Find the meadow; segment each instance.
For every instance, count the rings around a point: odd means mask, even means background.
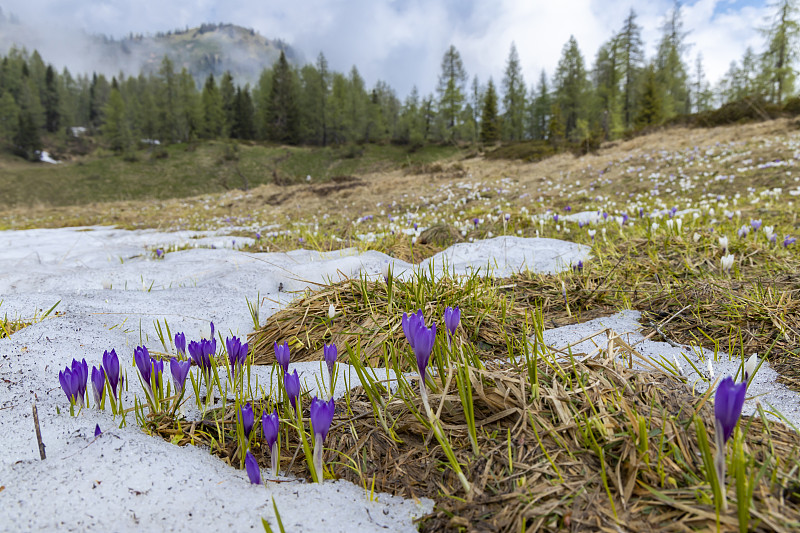
[[[191,346],[164,319],[150,335],[150,350],[127,350],[116,367],[104,358],[96,402],[114,414],[115,424],[137,426],[178,446],[198,445],[261,484],[282,475],[312,481],[346,479],[363,488],[367,498],[376,492],[433,500],[436,506],[416,523],[424,531],[646,530],[790,531],[800,526],[800,497],[796,399],[777,406],[747,387],[766,364],[788,391],[800,392],[800,273],[798,205],[800,198],[800,132],[797,121],[781,120],[711,129],[675,128],[607,145],[584,157],[563,153],[535,163],[487,158],[450,147],[408,154],[398,147],[370,147],[353,159],[335,151],[210,144],[193,151],[171,146],[167,158],[129,162],[114,156],[44,168],[22,165],[6,174],[0,227],[10,230],[114,223],[124,228],[216,232],[245,257],[303,249],[322,254],[352,247],[414,265],[457,246],[479,245],[497,237],[554,239],[587,246],[585,260],[564,262],[552,271],[494,275],[466,270],[457,276],[433,270],[401,273],[388,262],[380,275],[356,275],[307,284],[263,315],[261,295],[247,304],[253,326],[239,337],[211,333]],[[603,329],[591,351],[576,349],[587,338],[556,346],[545,341],[548,332],[620,312],[637,310],[644,337],[678,349],[683,358],[655,358],[617,332]],[[714,408],[729,401],[718,392],[728,376],[749,392],[744,417],[732,421]],[[168,264],[195,246],[154,240],[143,259]],[[84,375],[82,390],[67,380],[62,404],[78,416],[93,403]],[[48,313],[2,321],[5,337],[57,317]],[[301,387],[291,365],[329,361],[314,376],[316,387]],[[283,530],[279,501],[264,528]],[[134,401],[115,390],[122,366]],[[67,373],[89,374],[77,360]],[[44,180],[35,187],[19,187],[22,180]],[[247,191],[231,176],[247,175]],[[85,357],[100,370],[100,353]],[[714,430],[731,427],[723,442]]]

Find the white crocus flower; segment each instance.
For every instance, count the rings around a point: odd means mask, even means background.
[[[764,233],[767,240],[770,241],[771,238],[774,232],[774,226],[765,226],[764,229]]]
[[[712,364],[710,357],[708,360],[707,358],[707,367],[709,375],[709,379],[713,379],[714,377],[714,372]]]
[[[727,236],[723,236],[719,237],[719,244],[723,251],[727,252],[728,248],[728,240]]]
[[[328,316],[331,320],[332,319],[335,317],[336,313],[336,308],[334,304],[332,302],[329,306],[328,312]]]
[[[666,225],[667,227],[670,231],[672,230],[674,225],[674,221],[671,219],[670,219],[666,221]]]
[[[676,228],[677,228],[677,232],[680,233],[682,225],[682,220],[683,219],[679,218],[675,220]]]
[[[653,222],[651,225],[651,230],[652,232],[656,232],[657,231],[659,226],[657,222]]]
[[[693,239],[694,243],[698,243],[701,238],[701,234],[700,234],[697,232],[696,231],[693,235]]]
[[[728,254],[721,257],[721,264],[723,272],[729,272],[733,265],[734,261],[734,254]]]

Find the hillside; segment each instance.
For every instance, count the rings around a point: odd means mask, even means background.
[[[280,39],[269,39],[250,29],[231,24],[204,24],[199,27],[159,34],[153,36],[131,35],[121,40],[113,40],[102,37],[95,38],[108,62],[123,64],[138,63],[144,72],[156,72],[165,54],[175,63],[177,71],[184,67],[198,80],[204,80],[210,73],[217,77],[229,70],[238,84],[255,83],[264,68],[270,68],[283,50],[290,62],[299,63],[302,59],[301,54]]]
[[[48,32],[12,14],[4,14],[0,8],[0,53],[5,53],[12,47],[36,50],[59,66],[67,65],[78,74],[96,72],[114,76],[121,71],[128,75],[136,76],[141,72],[147,73],[157,71],[165,54],[171,59],[178,70],[185,67],[200,84],[210,73],[218,77],[229,70],[237,84],[256,83],[264,68],[270,68],[283,50],[291,63],[300,64],[303,60],[303,54],[280,39],[270,39],[253,30],[232,24],[209,24],[151,35],[131,34],[121,39],[103,35],[84,33],[73,29]]]

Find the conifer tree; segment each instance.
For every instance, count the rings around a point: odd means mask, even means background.
[[[519,58],[515,44],[512,42],[502,83],[504,112],[503,119],[503,139],[515,141],[522,139],[524,134],[525,95],[526,89]]]
[[[636,13],[632,8],[617,37],[617,42],[622,68],[622,115],[625,128],[631,127],[635,116],[636,88],[643,65],[644,55],[641,34],[641,28],[636,22]]]
[[[221,78],[219,90],[220,94],[222,109],[223,113],[222,132],[222,137],[230,137],[231,132],[235,118],[235,100],[236,90],[233,82],[233,78],[230,72],[226,71]]]
[[[57,81],[57,75],[52,66],[48,64],[45,75],[45,84],[43,94],[43,103],[45,111],[45,127],[50,133],[55,132],[59,129],[60,121],[59,95]]]
[[[687,69],[682,57],[685,51],[686,46],[684,42],[686,34],[683,30],[683,25],[680,13],[680,5],[678,0],[674,0],[673,8],[668,15],[663,26],[663,35],[658,48],[655,60],[657,81],[662,90],[663,97],[662,101],[664,118],[669,118],[677,114],[685,114],[689,112],[690,103],[687,83],[688,79]]]
[[[298,120],[299,114],[297,106],[293,74],[282,50],[281,54],[273,70],[272,83],[266,125],[269,139],[274,142],[296,144],[299,140],[299,125]]]
[[[638,128],[642,128],[647,126],[660,124],[663,119],[663,105],[654,65],[650,64],[645,72],[641,101],[635,123]]]
[[[589,90],[584,61],[575,38],[572,35],[565,45],[554,78],[556,101],[562,115],[566,138],[577,141],[575,137],[578,120],[582,119],[586,120],[588,115],[587,101]]]
[[[104,123],[102,127],[102,133],[108,142],[111,149],[117,151],[123,151],[130,147],[131,142],[130,129],[124,101],[120,91],[117,87],[112,87],[108,101],[103,109]]]
[[[545,140],[548,136],[548,119],[552,105],[548,86],[546,73],[542,69],[535,93],[532,92],[530,110],[530,132],[531,138],[538,140]]]
[[[460,55],[455,46],[451,45],[443,56],[437,90],[439,97],[438,103],[440,112],[444,122],[445,134],[449,141],[457,137],[457,128],[465,100],[464,91],[467,75]]]
[[[483,101],[481,123],[481,131],[480,136],[482,144],[490,144],[500,140],[500,127],[498,115],[497,95],[493,81],[490,77],[488,82]]]
[[[8,142],[16,137],[19,124],[19,109],[13,97],[9,91],[4,91],[0,97],[0,141]]]
[[[771,6],[776,10],[771,25],[763,31],[767,38],[767,47],[762,57],[763,67],[763,76],[767,83],[770,100],[777,104],[781,105],[785,97],[793,92],[795,73],[793,66],[797,56],[798,36],[800,32],[800,23],[798,23],[798,9],[797,0],[779,0]]]

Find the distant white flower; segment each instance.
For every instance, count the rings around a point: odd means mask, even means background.
[[[709,375],[709,379],[713,379],[714,377],[714,372],[712,364],[710,357],[707,361],[707,366]]]
[[[667,228],[671,231],[672,230],[674,225],[674,221],[671,219],[667,220],[666,219],[666,224]]]
[[[659,226],[657,222],[653,222],[651,226],[651,231],[653,232],[657,231]]]
[[[683,375],[683,371],[681,366],[676,356],[673,353],[673,359],[675,363],[675,365],[678,370],[680,375]]]
[[[682,220],[683,219],[679,218],[675,220],[675,224],[677,229],[677,232],[680,233],[682,225]]]
[[[695,242],[700,242],[700,239],[701,235],[695,231],[694,234],[693,236],[692,234],[692,240]]]
[[[332,302],[329,306],[328,312],[328,316],[331,320],[332,319],[335,317],[336,313],[336,308],[334,304]]]
[[[770,241],[772,236],[774,232],[774,226],[765,226],[764,229],[764,233],[766,237],[767,240]]]
[[[587,232],[589,236],[593,239],[596,234],[596,230],[594,229],[588,229]]]
[[[734,261],[734,254],[728,254],[721,257],[721,264],[723,272],[729,272],[733,265]]]
[[[719,244],[723,251],[727,252],[728,248],[728,240],[727,236],[723,236],[719,237]]]

